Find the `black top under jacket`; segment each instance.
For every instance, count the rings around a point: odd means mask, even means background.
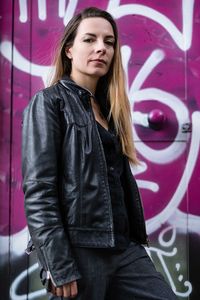
[[[121,147],[119,139],[114,130],[110,128],[110,125],[108,130],[103,127],[98,121],[97,123],[99,132],[103,146],[107,167],[107,173],[111,199],[113,216],[114,231],[115,241],[115,249],[126,249],[130,241],[129,236],[129,232],[128,219],[125,202],[128,199],[125,199],[123,187],[121,181],[121,177],[123,173],[123,156]]]

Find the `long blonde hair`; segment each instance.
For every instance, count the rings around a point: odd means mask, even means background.
[[[56,53],[53,64],[55,68],[54,75],[49,85],[53,85],[65,75],[71,76],[71,60],[66,55],[65,50],[74,44],[73,43],[78,27],[81,21],[86,18],[97,17],[103,18],[110,22],[114,32],[115,40],[114,49],[115,49],[112,63],[110,69],[107,74],[99,79],[97,86],[97,95],[99,90],[104,90],[104,96],[106,97],[106,101],[109,107],[109,112],[107,119],[113,118],[114,125],[120,139],[123,153],[128,157],[129,161],[133,164],[138,164],[133,138],[130,104],[126,93],[125,84],[125,78],[122,63],[118,34],[117,26],[112,16],[106,11],[93,7],[89,7],[73,17],[69,22],[65,28],[64,34]]]

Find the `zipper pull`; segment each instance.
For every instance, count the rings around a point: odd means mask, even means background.
[[[25,250],[26,254],[29,255],[35,250],[35,247],[31,239],[28,243],[27,248]]]

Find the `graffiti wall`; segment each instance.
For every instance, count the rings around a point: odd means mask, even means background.
[[[124,68],[127,79],[127,87],[132,111],[134,136],[141,166],[133,170],[142,194],[148,232],[150,237],[151,247],[146,249],[179,298],[196,300],[200,300],[200,282],[199,278],[200,262],[199,258],[200,248],[200,197],[199,193],[200,177],[200,160],[199,156],[200,138],[199,130],[200,126],[200,0],[170,0],[166,1],[152,0],[104,0],[100,1],[90,0],[34,0],[0,1],[0,65],[1,69],[0,84],[0,212],[0,275],[3,279],[0,283],[1,296],[3,300],[48,299],[38,279],[36,258],[32,256],[28,257],[24,252],[28,239],[28,235],[23,206],[23,195],[21,185],[21,130],[22,112],[35,92],[44,87],[50,71],[52,55],[57,41],[69,19],[79,10],[88,6],[96,6],[110,12],[116,19],[119,29]]]

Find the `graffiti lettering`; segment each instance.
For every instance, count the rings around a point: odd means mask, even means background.
[[[107,11],[121,22],[120,18],[134,15],[133,19],[137,24],[137,18],[154,23],[165,31],[171,40],[178,53],[174,63],[174,74],[165,72],[165,66],[170,65],[170,72],[172,51],[168,53],[167,48],[161,47],[159,43],[151,45],[148,50],[148,43],[146,52],[139,57],[137,66],[133,65],[135,61],[134,51],[143,44],[136,38],[134,45],[130,44],[130,40],[125,37],[121,49],[123,65],[127,80],[126,88],[130,101],[133,120],[133,131],[137,151],[142,158],[141,165],[132,168],[133,174],[137,176],[137,181],[141,191],[150,195],[150,205],[145,207],[148,214],[151,205],[156,212],[149,215],[146,222],[148,233],[155,235],[159,232],[158,239],[155,247],[151,247],[147,250],[150,256],[156,257],[175,293],[182,298],[187,298],[191,293],[193,288],[191,283],[185,279],[184,262],[179,260],[180,254],[178,241],[180,233],[184,236],[189,233],[200,233],[200,217],[190,212],[185,212],[181,210],[188,187],[194,173],[198,160],[200,148],[200,138],[199,134],[200,122],[200,115],[197,96],[191,94],[192,104],[188,106],[188,87],[184,87],[186,79],[176,74],[176,61],[184,68],[180,71],[189,77],[188,84],[198,77],[198,72],[192,69],[186,72],[191,62],[186,56],[185,51],[189,55],[190,50],[195,50],[193,28],[195,24],[194,9],[197,4],[194,0],[188,1],[183,0],[176,5],[176,9],[180,9],[180,18],[179,22],[183,28],[179,28],[175,18],[167,16],[164,9],[153,2],[151,7],[145,4],[127,3],[118,0],[109,0],[107,4]],[[52,66],[44,65],[39,62],[35,63],[34,56],[29,60],[30,54],[19,44],[15,43],[5,37],[0,42],[0,54],[7,62],[7,66],[12,64],[18,74],[29,74],[32,81],[42,81],[45,87],[49,75],[53,70]],[[19,16],[19,26],[25,27],[31,19],[32,9],[37,12],[35,23],[38,30],[43,23],[47,27],[52,24],[49,15],[49,2],[45,0],[31,1],[19,0]],[[153,129],[149,129],[148,110],[151,105],[151,101],[157,105],[164,108],[168,125],[171,125],[171,114],[175,120],[174,124],[173,133],[167,141],[159,140],[162,135],[162,129],[157,136]],[[5,255],[9,250],[13,259],[23,254],[26,247],[28,236],[28,228],[20,228],[17,233],[7,236],[0,236],[0,255]],[[177,177],[173,189],[168,184],[171,193],[166,196],[163,190],[163,180],[172,180],[158,175],[152,176],[151,170],[160,169],[165,171],[180,162],[184,156],[184,168]],[[58,0],[55,5],[55,19],[59,19],[65,26],[74,14],[80,3],[76,0]],[[25,270],[15,278],[10,288],[10,297],[14,300],[21,300],[26,299],[28,295],[21,295],[17,292],[27,275],[27,270]],[[166,78],[166,85],[156,85],[155,74],[159,68]],[[28,294],[29,299],[39,299],[46,294],[45,290],[39,290]],[[50,32],[39,30],[34,32],[43,41]],[[37,263],[28,268],[29,277],[37,268]],[[149,132],[159,138],[150,140],[147,134]],[[167,81],[171,82],[171,76],[173,79],[173,90]],[[180,86],[176,89],[176,81],[180,79]],[[160,198],[164,198],[159,208],[160,201],[155,201]],[[181,88],[185,90],[185,95],[179,92]],[[142,138],[144,131],[148,139]],[[159,147],[154,147],[156,143],[162,143]],[[50,50],[44,45],[44,51]],[[19,32],[17,38],[22,38]],[[171,234],[170,239],[165,238]],[[123,28],[122,33],[127,31]],[[16,108],[19,103],[15,103]]]
[[[78,0],[69,0],[67,8],[66,7],[66,0],[59,0],[58,3],[58,16],[61,18],[63,18],[63,22],[65,26],[74,14],[75,10],[77,6]],[[28,21],[28,5],[27,0],[19,0],[19,5],[20,13],[19,18],[20,22],[24,23]],[[38,16],[39,20],[44,21],[47,19],[47,5],[46,0],[39,0],[37,1],[38,5]],[[31,5],[31,2],[28,3]]]
[[[192,290],[192,286],[190,282],[189,281],[185,281],[183,282],[183,276],[182,274],[178,275],[178,281],[183,283],[184,287],[188,289],[184,292],[180,292],[176,290],[176,286],[175,281],[170,273],[168,266],[165,260],[165,258],[171,257],[172,259],[174,256],[178,256],[178,252],[177,248],[173,246],[176,240],[176,228],[171,226],[170,226],[166,228],[160,233],[158,238],[160,246],[163,247],[167,248],[169,247],[173,247],[171,251],[165,251],[158,248],[154,247],[147,248],[147,251],[150,256],[154,253],[155,254],[156,254],[164,271],[171,286],[177,296],[186,297],[187,297],[191,294]],[[171,237],[172,238],[167,241],[164,240],[165,235],[169,233],[171,231],[172,234]],[[179,272],[181,268],[181,263],[177,263],[175,264],[177,272]]]
[[[123,16],[132,15],[132,14],[137,15],[141,15],[147,18],[149,18],[163,26],[170,35],[175,42],[179,48],[185,51],[189,49],[191,45],[192,35],[192,26],[193,16],[194,4],[194,0],[188,1],[182,0],[182,6],[183,28],[182,34],[177,28],[172,21],[167,18],[166,16],[151,8],[144,5],[132,4],[128,4],[120,5],[120,0],[110,0],[108,6],[107,10],[117,19]]]

